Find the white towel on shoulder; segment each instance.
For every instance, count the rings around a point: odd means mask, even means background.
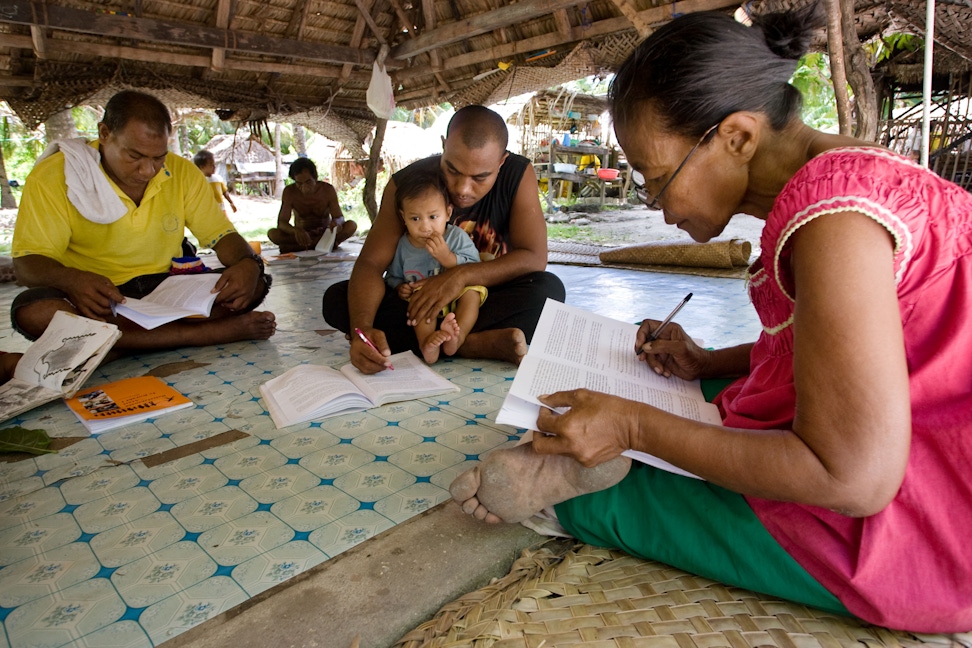
[[[91,147],[83,138],[57,140],[51,143],[37,160],[37,163],[60,150],[64,155],[65,164],[64,168],[68,199],[78,210],[84,218],[94,223],[107,224],[115,222],[128,212],[126,206],[114,190],[100,167],[100,154],[98,149]]]

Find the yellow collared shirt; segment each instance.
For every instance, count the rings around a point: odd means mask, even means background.
[[[168,271],[173,257],[181,256],[181,245],[187,226],[203,247],[210,247],[235,229],[217,202],[205,177],[193,163],[172,153],[168,154],[162,170],[149,182],[142,200],[138,206],[108,177],[109,183],[128,209],[124,216],[111,224],[98,224],[85,219],[67,198],[63,154],[59,152],[35,165],[25,183],[12,243],[12,256],[43,255],[69,267],[101,274],[118,286],[137,276]],[[97,149],[98,141],[88,143]]]

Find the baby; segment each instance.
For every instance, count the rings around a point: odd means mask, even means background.
[[[420,287],[413,283],[439,274],[443,268],[448,269],[460,264],[480,261],[479,252],[470,238],[463,230],[448,223],[452,213],[446,185],[439,172],[418,172],[402,177],[396,188],[396,209],[407,230],[400,239],[393,259],[386,272],[385,279],[387,284],[396,290],[399,297],[407,301]],[[487,290],[484,286],[465,286],[457,299],[443,309],[441,323],[420,321],[413,325],[423,358],[429,365],[437,361],[441,350],[447,355],[454,355],[476,323],[481,305],[486,300]]]

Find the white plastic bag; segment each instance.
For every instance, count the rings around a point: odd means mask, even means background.
[[[386,120],[391,118],[396,106],[391,78],[387,73],[383,64],[385,57],[385,46],[383,46],[382,51],[373,65],[372,77],[366,95],[368,107],[377,117]]]

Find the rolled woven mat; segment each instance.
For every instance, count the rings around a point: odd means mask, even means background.
[[[685,243],[655,242],[623,247],[601,252],[599,257],[602,263],[626,263],[731,269],[735,267],[748,266],[752,248],[751,243],[740,238],[727,241],[712,241],[705,243]]]
[[[969,646],[971,635],[921,635],[889,630],[717,583],[659,563],[637,559],[617,551],[560,541],[552,549],[525,550],[507,575],[444,606],[431,620],[421,625],[394,644],[394,648],[554,648],[564,646],[592,648],[749,648],[772,646],[779,648],[861,648],[919,646]]]

